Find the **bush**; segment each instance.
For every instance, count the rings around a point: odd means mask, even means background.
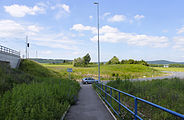
[[[169,64],[169,67],[174,67],[183,68],[184,66],[184,64]]]
[[[17,120],[22,119],[30,120],[34,119],[47,120],[51,120],[60,119],[63,114],[66,110],[69,105],[75,103],[77,99],[77,95],[80,88],[80,86],[78,82],[62,78],[60,74],[48,69],[37,63],[29,60],[23,60],[20,65],[20,69],[18,70],[12,69],[8,67],[0,67],[0,87],[3,92],[0,96],[0,120],[9,120],[13,119]]]
[[[25,85],[27,84],[18,85],[12,89],[12,91],[7,92],[1,97],[0,102],[1,107],[0,110],[0,119],[4,120],[5,119],[42,119],[46,120],[53,119],[60,119],[64,112],[66,111],[69,104],[74,104],[76,99],[79,88],[80,88],[77,82],[69,80],[60,80],[58,79],[53,81],[50,79],[46,79],[45,82],[33,84]]]
[[[90,55],[88,54],[90,53],[87,54],[82,58],[79,57],[79,58],[74,59],[73,63],[74,67],[84,67],[88,65],[91,59]]]
[[[120,61],[119,60],[115,55],[112,59],[107,62],[107,64],[120,64]]]
[[[164,67],[164,65],[162,64],[149,64],[150,67]]]

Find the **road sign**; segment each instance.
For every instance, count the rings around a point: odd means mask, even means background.
[[[72,72],[72,68],[67,68],[67,72]]]

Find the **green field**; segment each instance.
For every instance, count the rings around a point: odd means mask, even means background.
[[[60,75],[60,73],[50,70],[35,62],[28,60],[22,60],[20,66],[18,70],[9,68],[11,67],[4,65],[0,66],[0,88],[1,92],[0,97],[0,120],[24,120],[22,119],[29,120],[59,120],[65,112],[70,105],[75,104],[80,87],[79,83],[73,80],[70,80]]]
[[[118,64],[116,65],[101,65],[101,79],[104,80],[112,80],[118,78],[116,77],[123,79],[140,78],[147,77],[151,77],[160,76],[164,74],[158,70],[142,65],[134,64]],[[63,76],[67,76],[68,75],[67,70],[67,68],[71,68],[73,69],[72,76],[73,78],[80,79],[84,77],[93,77],[97,79],[98,72],[98,68],[97,65],[91,65],[87,67],[73,67],[73,65],[62,65],[46,64],[42,64],[46,67],[53,70],[58,72],[62,74]]]
[[[162,71],[169,71],[180,72],[184,72],[184,68],[179,68],[171,67],[167,68],[161,67],[153,67],[154,69]]]
[[[149,81],[138,81],[120,80],[112,81],[106,84],[108,85],[115,88],[133,95],[144,99],[172,110],[182,114],[184,114],[184,80],[178,79],[179,78],[175,78],[171,79],[167,79],[159,80],[160,79]],[[152,119],[155,120],[174,120],[178,119],[177,117],[162,111],[140,101],[138,101],[138,113],[143,119],[148,120]],[[134,99],[125,95],[121,94],[121,102],[134,112]],[[134,117],[127,110],[122,107],[121,108],[121,117],[128,120],[129,119],[133,119]],[[118,112],[118,104],[113,99],[112,104]],[[114,98],[118,99],[118,92],[113,91],[112,94]],[[107,91],[110,95],[110,89],[107,89]],[[106,98],[110,101],[109,97]]]

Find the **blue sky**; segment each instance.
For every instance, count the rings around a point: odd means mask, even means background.
[[[23,56],[25,53],[25,41],[26,35],[28,35],[30,46],[30,57],[36,57],[36,50],[38,53],[38,57],[43,58],[50,58],[73,59],[80,56],[83,56],[89,52],[93,61],[97,61],[97,30],[96,26],[97,21],[96,12],[96,7],[91,0],[0,0],[0,44],[20,51]],[[173,61],[184,61],[184,13],[183,0],[127,0],[99,0],[100,8],[100,39],[101,61],[106,61],[116,55],[119,59],[135,59],[154,60],[163,59]]]

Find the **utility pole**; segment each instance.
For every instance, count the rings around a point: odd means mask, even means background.
[[[28,36],[26,36],[26,59],[29,59],[29,45],[28,40]]]
[[[97,20],[98,34],[98,79],[100,83],[100,49],[99,36],[99,4],[100,3],[96,2],[93,4],[97,5]]]
[[[26,36],[26,60],[28,57],[27,53],[28,49],[27,46],[28,40],[28,36]]]
[[[38,58],[38,54],[36,49],[36,58]]]

